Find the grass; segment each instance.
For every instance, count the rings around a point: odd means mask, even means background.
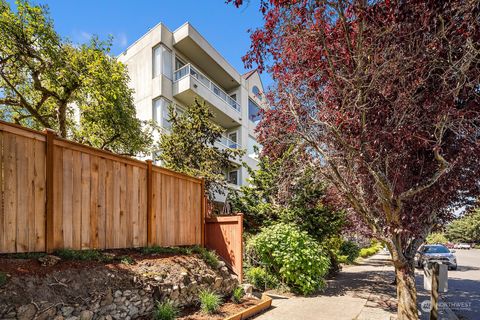
[[[238,304],[240,303],[242,299],[245,294],[245,292],[243,288],[241,287],[236,287],[233,291],[231,299],[234,303]]]
[[[219,308],[222,303],[222,300],[220,296],[216,293],[212,291],[208,290],[202,290],[199,294],[199,298],[202,312],[209,314],[212,314],[218,311]]]
[[[2,272],[0,272],[0,287],[4,285],[7,281],[7,277],[6,273]]]
[[[176,318],[178,314],[178,309],[174,306],[172,302],[167,300],[168,301],[161,302],[157,302],[155,307],[154,314],[154,319],[157,320],[172,320]]]
[[[153,246],[147,247],[141,249],[142,254],[186,254],[184,255],[198,254],[210,267],[214,268],[218,268],[220,261],[216,253],[199,246],[187,247],[166,247]]]
[[[149,247],[145,247],[140,250],[144,254],[191,254],[192,252],[192,248],[186,247],[168,247],[153,246]]]
[[[31,253],[16,253],[11,256],[11,258],[18,259],[37,259],[45,256],[46,254],[47,253],[33,252]]]
[[[198,254],[211,268],[218,268],[220,261],[216,253],[199,246],[187,247],[166,247],[152,246],[139,249],[142,254],[167,254],[178,255],[182,254],[185,255]],[[135,260],[128,256],[113,257],[103,253],[98,250],[82,250],[60,249],[55,252],[56,255],[64,260],[96,261],[104,262],[119,261],[124,264],[134,264]],[[24,254],[25,257],[33,257],[32,254]]]
[[[92,261],[100,261],[105,262],[113,260],[112,258],[108,256],[97,250],[79,250],[63,249],[55,251],[55,255],[65,260],[69,260]]]
[[[218,268],[220,262],[218,257],[216,253],[212,251],[210,251],[204,248],[198,247],[199,251],[198,253],[205,262],[207,264],[211,267],[214,268]]]

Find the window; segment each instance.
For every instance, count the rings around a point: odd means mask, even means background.
[[[177,70],[181,68],[187,64],[185,63],[180,59],[177,57],[176,56],[175,63],[175,70]]]
[[[228,176],[228,182],[235,185],[239,185],[239,174],[238,170],[231,170],[233,171],[229,171]]]
[[[170,129],[171,128],[171,124],[169,120],[168,113],[168,107],[171,103],[171,102],[163,97],[154,100],[153,103],[153,119],[162,127],[166,129]]]
[[[256,124],[261,120],[260,107],[251,99],[249,99],[248,108],[248,115],[250,120]]]
[[[261,99],[261,93],[258,87],[257,86],[253,86],[252,91],[252,92],[257,98]]]
[[[255,138],[249,135],[248,137],[247,148],[247,155],[252,158],[255,159],[259,158],[258,157],[258,153],[260,152],[261,148],[261,147],[258,143]]]
[[[157,78],[161,74],[165,75],[168,79],[172,79],[173,75],[172,62],[172,54],[170,50],[161,44],[153,48],[153,78]]]
[[[228,134],[228,140],[229,138],[228,145],[229,143],[228,147],[230,148],[234,148],[234,149],[238,148],[237,142],[237,132],[232,132]]]

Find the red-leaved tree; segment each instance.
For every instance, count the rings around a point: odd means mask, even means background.
[[[259,139],[263,146],[263,152],[274,158],[282,153],[291,141],[302,141],[301,148],[307,148],[320,175],[329,182],[340,196],[371,230],[373,235],[386,242],[391,253],[397,277],[398,319],[418,319],[414,275],[414,255],[433,225],[448,220],[455,209],[467,204],[479,195],[480,169],[480,10],[478,1],[470,0],[391,1],[323,0],[262,0],[261,5],[265,25],[251,34],[252,46],[245,58],[246,66],[258,65],[260,70],[268,69],[275,81],[275,87],[269,94],[272,109],[266,111],[258,129]],[[242,0],[231,1],[240,6]]]

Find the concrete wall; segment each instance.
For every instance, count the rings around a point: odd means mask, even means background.
[[[175,97],[184,98],[177,93],[187,90],[186,85],[194,92],[217,108],[219,115],[214,121],[226,128],[227,132],[238,131],[238,141],[247,150],[248,136],[255,136],[255,124],[248,119],[248,102],[249,96],[260,104],[258,100],[251,91],[254,84],[263,92],[263,86],[259,76],[255,72],[247,80],[239,74],[188,22],[172,33],[165,25],[159,23],[134,43],[123,53],[119,55],[118,60],[126,64],[130,75],[130,86],[135,90],[134,99],[136,105],[138,117],[143,120],[149,120],[153,118],[153,100],[161,96],[181,106],[186,104]],[[196,82],[196,78],[174,83],[163,75],[152,78],[152,60],[153,48],[161,43],[172,51],[172,65],[175,70],[175,56],[192,65],[224,90],[229,95],[235,93],[241,106],[240,114],[232,109],[206,88],[199,84],[194,89],[192,82]],[[247,183],[248,173],[245,168],[239,167],[239,178],[242,186]],[[251,167],[255,169],[257,165],[257,161],[245,155],[241,160],[246,162]],[[235,122],[227,125],[226,116],[234,118]],[[192,50],[198,50],[197,56]]]

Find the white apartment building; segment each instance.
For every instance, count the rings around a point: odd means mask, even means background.
[[[160,22],[118,56],[118,60],[127,65],[131,81],[130,85],[135,91],[134,98],[138,117],[143,120],[154,120],[168,131],[170,125],[168,121],[168,105],[174,103],[180,109],[184,106],[192,104],[196,97],[203,99],[210,107],[214,115],[214,121],[225,129],[225,134],[217,143],[218,148],[241,148],[247,150],[246,155],[239,159],[232,159],[232,167],[225,172],[227,179],[231,185],[237,187],[246,183],[248,171],[240,165],[244,162],[254,169],[258,166],[253,146],[257,144],[254,130],[260,118],[259,107],[262,103],[261,93],[263,89],[262,82],[257,71],[252,71],[242,75],[229,64],[191,24],[186,23],[173,32]]]

